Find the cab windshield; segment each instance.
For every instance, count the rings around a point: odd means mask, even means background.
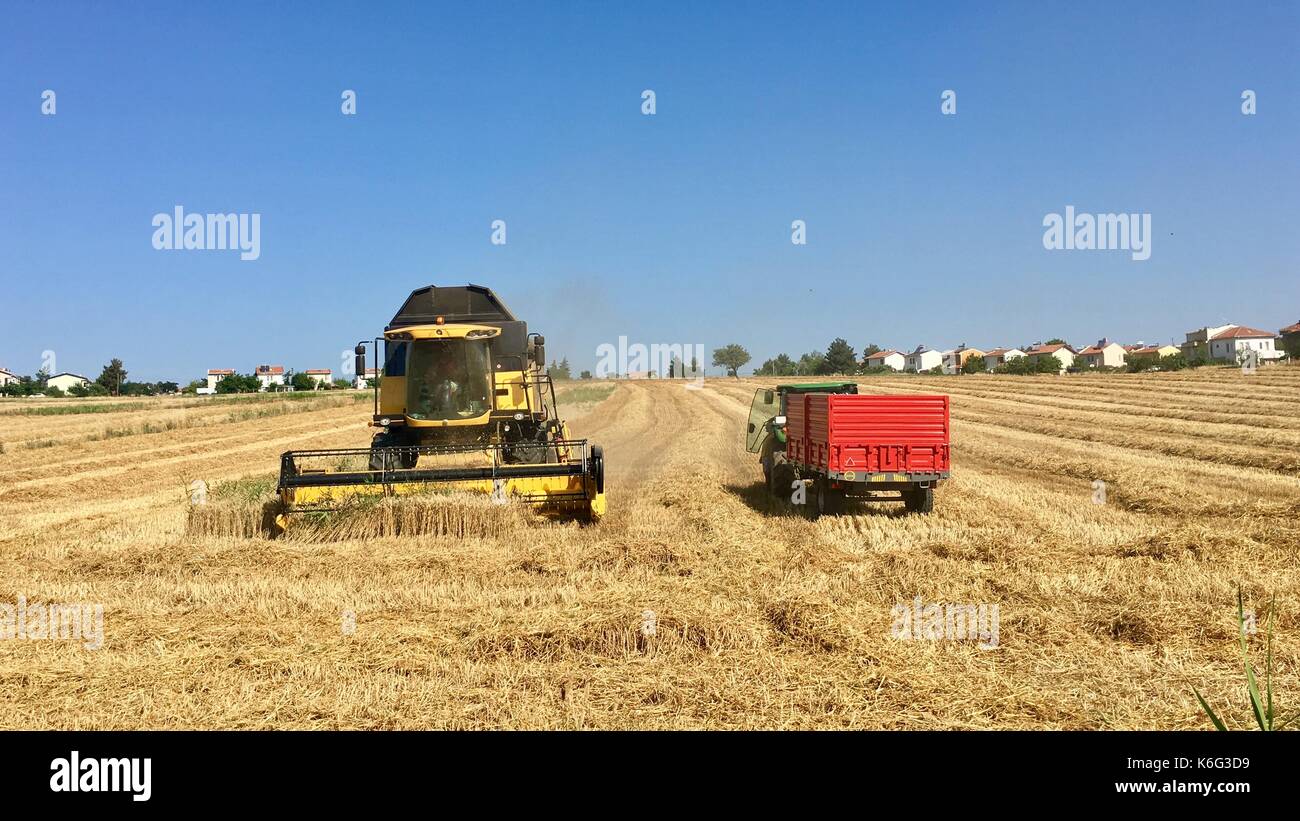
[[[452,420],[481,416],[491,409],[491,386],[492,372],[487,340],[422,340],[412,344],[407,366],[407,415],[414,420]]]

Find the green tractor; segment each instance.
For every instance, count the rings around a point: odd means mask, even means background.
[[[761,388],[756,391],[750,407],[747,429],[747,451],[759,454],[766,484],[773,496],[787,497],[792,485],[796,478],[796,470],[786,462],[786,415],[789,396],[808,393],[858,394],[858,385],[852,382],[821,382],[817,383],[798,383],[778,385],[774,388]]]

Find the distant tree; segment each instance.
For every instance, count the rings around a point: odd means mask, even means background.
[[[345,378],[338,378],[333,380],[333,387],[336,389],[349,389],[353,387],[353,381]]]
[[[95,381],[113,395],[120,395],[121,387],[127,380],[127,373],[120,359],[114,358],[104,367],[100,375]]]
[[[549,369],[550,376],[554,379],[565,380],[571,379],[570,367],[566,357],[557,363],[553,360]]]
[[[1047,355],[1038,357],[1036,361],[1032,363],[1033,368],[1033,372],[1042,373],[1058,374],[1061,369],[1061,362],[1054,356]],[[1059,344],[1057,343],[1048,343],[1051,344]]]
[[[772,376],[788,376],[795,375],[797,366],[795,362],[787,355],[783,353],[777,355],[775,358],[766,360],[761,367],[755,370],[755,375]]]
[[[109,395],[109,389],[97,382],[91,382],[86,387],[89,396],[96,396],[96,397]]]
[[[67,392],[70,396],[79,397],[86,397],[91,395],[91,391],[88,386],[78,383],[71,385]]]
[[[261,389],[261,381],[254,375],[229,374],[218,382],[215,389],[218,394],[247,393],[255,393]]]
[[[195,379],[186,385],[182,392],[188,394],[193,394],[197,393],[197,389],[204,388],[207,386],[206,380]]]
[[[680,357],[675,354],[670,359],[668,374],[668,378],[686,378],[685,364]]]
[[[587,380],[592,379],[593,375],[591,371],[587,370],[583,370],[580,374],[580,379]]]
[[[1044,345],[1069,345],[1062,339],[1058,338],[1054,338],[1048,340]]]
[[[299,372],[297,373],[292,373],[289,380],[289,385],[296,391],[311,391],[316,389],[316,381],[306,373]]]
[[[1161,370],[1168,371],[1175,371],[1185,369],[1190,367],[1189,363],[1184,354],[1180,353],[1168,354],[1160,357],[1158,361],[1158,365]]]
[[[42,390],[47,386],[48,380],[51,375],[47,366],[42,366],[37,372],[32,379],[38,389]]]
[[[814,375],[822,373],[823,363],[825,358],[823,353],[819,351],[815,351],[803,354],[796,364],[795,371],[795,375]]]
[[[66,394],[57,386],[47,384],[42,391],[46,397],[50,397],[61,398]]]
[[[178,383],[170,381],[161,381],[156,383],[155,382],[156,393],[163,394],[171,394],[179,392],[180,388]]]
[[[751,356],[743,347],[735,342],[714,350],[712,365],[724,367],[730,376],[737,376],[738,370],[751,360]]]
[[[944,375],[943,365],[937,365],[923,372],[924,374],[933,375]]]
[[[868,345],[862,350],[860,368],[861,372],[865,373],[873,367],[869,365],[868,359],[871,356],[884,350],[879,346],[873,343]],[[875,368],[885,367],[881,365]]]
[[[961,369],[961,373],[966,374],[973,374],[985,372],[983,357],[971,354],[962,364]]]
[[[859,369],[854,349],[842,338],[836,338],[828,347],[822,363],[822,372],[826,374],[853,374]]]

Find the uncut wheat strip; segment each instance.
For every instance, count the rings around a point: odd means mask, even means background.
[[[1123,373],[1089,378],[1078,375],[1019,375],[977,374],[973,375],[914,375],[902,376],[880,375],[858,379],[891,385],[895,387],[928,386],[935,388],[969,388],[977,386],[986,389],[1001,389],[1034,394],[1093,396],[1104,394],[1176,402],[1186,402],[1198,400],[1227,401],[1244,398],[1266,403],[1285,403],[1288,393],[1280,388],[1277,392],[1259,391],[1260,385],[1247,376],[1240,376],[1241,382],[1235,385],[1224,384],[1221,389],[1216,389],[1213,383],[1189,383],[1185,386],[1176,386],[1156,380],[1144,380]]]
[[[91,454],[87,455],[84,447],[75,447],[70,450],[56,449],[41,452],[42,458],[38,465],[0,472],[0,491],[51,481],[39,475],[43,472],[57,474],[56,479],[67,475],[68,471],[101,465],[110,468],[122,466],[113,463],[137,463],[143,458],[170,455],[182,457],[202,456],[211,447],[266,436],[268,425],[262,420],[241,420],[218,428],[153,434],[148,441],[138,438],[114,439],[95,444]],[[338,420],[354,418],[354,414],[341,410],[313,411],[310,418],[295,419],[291,425],[280,419],[274,425],[275,432],[281,432],[316,429]],[[48,458],[78,452],[78,456],[69,458]],[[167,443],[158,446],[159,440]]]
[[[204,440],[198,440],[195,447],[203,449],[200,453],[188,452],[176,453],[174,448],[159,449],[173,454],[140,462],[133,459],[128,463],[53,476],[7,483],[0,490],[0,498],[11,492],[35,488],[51,488],[57,491],[56,495],[94,495],[100,491],[104,479],[127,478],[134,483],[143,470],[155,471],[182,465],[191,472],[202,471],[204,463],[241,453],[247,453],[279,448],[318,436],[324,438],[347,432],[364,432],[364,422],[352,422],[321,429],[318,419],[299,425],[286,426],[274,436],[268,436],[268,431],[252,432],[237,438],[253,440],[233,445],[227,442],[217,449],[207,450]],[[120,458],[137,457],[129,451]]]
[[[1191,412],[1233,412],[1252,416],[1259,415],[1296,419],[1296,405],[1285,401],[1257,400],[1243,394],[1221,397],[1193,394],[1183,397],[1173,397],[1157,392],[1115,387],[1079,388],[1060,384],[1069,377],[1044,377],[1024,376],[992,377],[988,375],[963,377],[919,377],[902,382],[888,378],[860,378],[860,389],[875,389],[881,392],[904,393],[945,393],[956,396],[975,389],[989,396],[997,393],[996,388],[1001,387],[1006,398],[1021,398],[1027,401],[1039,397],[1048,397],[1112,403],[1164,410],[1183,410]]]
[[[1210,429],[1200,436],[1184,433],[1164,432],[1158,436],[1143,435],[1146,431],[1121,425],[1111,425],[1103,421],[1090,424],[1071,424],[1069,420],[1051,422],[1028,414],[980,413],[963,410],[953,410],[953,419],[1086,442],[1102,443],[1134,451],[1145,451],[1292,474],[1300,469],[1300,452],[1292,445],[1253,445],[1225,444],[1223,440],[1230,437]]]
[[[1063,424],[1076,423],[1105,424],[1108,429],[1153,432],[1200,437],[1213,436],[1239,443],[1251,443],[1266,448],[1300,448],[1300,415],[1294,419],[1298,432],[1293,433],[1261,428],[1255,424],[1257,417],[1251,417],[1251,424],[1242,423],[1240,416],[1225,416],[1224,420],[1199,421],[1173,415],[1162,416],[1134,411],[1119,412],[1058,402],[1050,398],[1028,402],[1023,399],[988,398],[974,393],[949,394],[960,397],[961,401],[954,404],[954,408],[986,414],[995,413],[1017,418],[1026,417],[1041,420],[1054,420]]]
[[[968,452],[982,459],[1018,467],[1077,478],[1088,483],[1098,479],[1107,481],[1111,495],[1162,510],[1178,510],[1181,504],[1189,515],[1284,515],[1300,498],[1300,479],[1250,468],[1240,468],[1179,457],[1137,453],[1110,445],[1079,443],[1034,433],[1005,431],[981,423],[957,422],[954,430],[963,434],[954,457],[954,469],[959,469],[961,455]]]
[[[870,380],[859,383],[860,392],[895,394],[923,392],[945,393],[952,396],[1070,409],[1090,410],[1098,412],[1215,423],[1238,423],[1247,417],[1254,426],[1271,428],[1300,429],[1300,416],[1292,408],[1282,415],[1253,412],[1246,414],[1215,411],[1196,411],[1178,403],[1170,407],[1116,401],[1112,399],[1078,399],[1043,393],[1030,394],[1026,392],[983,390],[949,386],[942,390],[920,391],[913,389],[881,385]]]
[[[149,465],[151,472],[122,473],[123,482],[96,482],[88,489],[80,487],[58,488],[60,495],[50,495],[48,487],[40,491],[43,495],[32,501],[16,501],[0,507],[0,542],[40,532],[44,528],[55,526],[66,527],[82,520],[95,526],[137,514],[142,509],[186,502],[189,492],[187,480],[201,478],[208,482],[262,475],[269,465],[278,465],[278,455],[284,447],[309,441],[318,446],[341,446],[355,441],[359,431],[349,424],[332,432],[312,430],[290,437],[266,440],[256,444],[210,453],[188,460],[169,459]],[[250,468],[250,457],[260,450],[264,456]]]
[[[144,407],[126,412],[54,415],[26,415],[7,417],[3,425],[6,442],[12,434],[15,438],[42,439],[48,438],[77,440],[92,435],[103,435],[106,430],[115,429],[138,428],[149,422],[155,423],[169,418],[194,419],[224,418],[251,409],[300,403],[292,403],[286,400],[267,400],[242,406],[227,404],[215,404],[207,406],[184,405],[178,406],[160,399],[145,399],[138,402]]]

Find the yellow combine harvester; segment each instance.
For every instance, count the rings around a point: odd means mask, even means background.
[[[413,291],[383,333],[383,373],[375,392],[373,426],[378,428],[370,448],[294,451],[282,454],[278,489],[287,513],[278,522],[287,527],[294,513],[335,509],[348,499],[448,490],[486,493],[503,502],[524,502],[547,516],[598,520],[605,511],[603,449],[582,439],[570,439],[564,422],[558,417],[553,383],[545,368],[544,337],[531,333],[488,287],[469,285],[449,287],[430,286]],[[366,373],[366,343],[355,348],[357,373]],[[374,340],[376,369],[381,339]]]

